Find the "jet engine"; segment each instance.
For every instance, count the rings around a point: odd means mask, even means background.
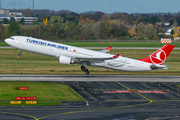
[[[68,57],[61,55],[58,60],[58,63],[65,64],[74,64],[76,62],[70,58],[71,57]]]

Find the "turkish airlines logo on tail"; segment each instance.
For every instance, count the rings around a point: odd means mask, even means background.
[[[161,49],[157,51],[151,55],[150,56],[151,63],[152,62],[155,64],[162,64],[166,59],[166,53]]]

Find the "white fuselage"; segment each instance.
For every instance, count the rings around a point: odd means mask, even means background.
[[[58,58],[63,55],[64,56],[66,56],[72,58],[72,59],[77,56],[80,57],[99,57],[97,58],[106,57],[110,57],[114,56],[114,55],[86,49],[72,46],[58,43],[47,41],[45,40],[28,37],[20,36],[13,36],[13,37],[6,39],[5,42],[14,47],[25,51],[41,54]],[[102,67],[110,69],[118,70],[123,71],[148,71],[153,70],[149,67],[153,64],[145,62],[120,56],[118,58],[107,60],[97,62],[95,61],[86,63],[88,64],[86,65],[93,66]]]

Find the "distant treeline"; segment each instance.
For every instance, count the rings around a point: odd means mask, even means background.
[[[38,21],[34,21],[32,25],[25,25],[23,18],[20,23],[16,23],[13,18],[9,21],[5,18],[0,24],[9,24],[9,26],[0,26],[0,39],[4,39],[10,36],[17,35],[30,36],[45,39],[57,39],[55,40],[62,39],[88,40],[101,39],[138,39],[144,40],[142,39],[158,40],[163,37],[173,37],[171,36],[159,35],[159,32],[163,33],[165,29],[172,25],[180,26],[180,15],[178,12],[176,15],[168,13],[166,14],[138,14],[140,13],[130,14],[118,12],[109,15],[99,11],[94,13],[88,12],[90,13],[84,13],[80,14],[66,10],[55,11],[51,10],[35,10],[33,11],[29,9],[14,9],[10,11],[23,13],[23,16],[27,16],[32,17],[30,16],[38,17]],[[170,22],[169,26],[161,25],[163,26],[156,26],[156,22]],[[48,22],[43,22],[47,18]]]

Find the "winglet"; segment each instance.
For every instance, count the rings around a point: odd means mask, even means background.
[[[105,49],[109,51],[110,51],[112,47],[108,47],[108,48]]]
[[[103,50],[97,51],[100,52],[105,53],[111,50],[112,47],[109,47]]]
[[[121,55],[119,54],[115,54],[117,55],[113,56],[113,58],[117,58]]]

